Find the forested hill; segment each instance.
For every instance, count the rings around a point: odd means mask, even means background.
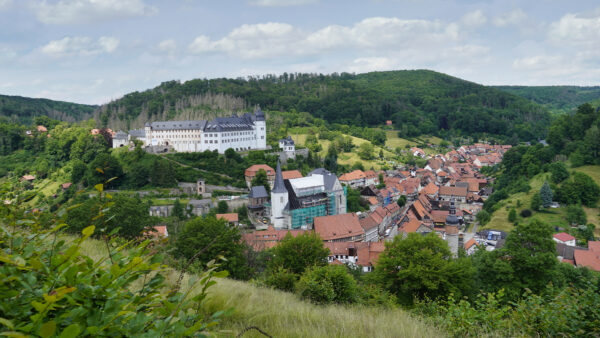
[[[379,126],[390,120],[399,128],[402,136],[413,136],[421,134],[437,134],[443,136],[449,133],[464,135],[490,134],[508,138],[527,140],[544,137],[550,122],[550,115],[546,109],[521,97],[493,88],[480,85],[436,72],[424,70],[375,72],[356,75],[347,73],[326,75],[318,74],[284,74],[280,76],[269,75],[242,79],[197,79],[181,83],[177,81],[166,82],[155,88],[141,92],[134,92],[101,107],[96,113],[96,117],[105,125],[115,128],[140,127],[147,120],[182,118],[197,118],[209,111],[241,111],[257,105],[267,110],[292,111],[305,111],[330,123],[369,126]]]
[[[13,122],[17,122],[25,124],[31,124],[36,116],[47,116],[55,119],[72,122],[91,118],[93,113],[97,106],[87,105],[46,99],[30,98],[18,96],[12,96],[0,95],[0,117],[4,116]]]
[[[549,109],[552,113],[560,114],[565,113],[573,113],[577,107],[585,103],[593,101],[600,101],[600,86],[585,87],[573,86],[493,86],[493,87],[522,97],[544,106]]]

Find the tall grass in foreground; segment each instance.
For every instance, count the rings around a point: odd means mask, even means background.
[[[221,318],[216,336],[235,336],[245,328],[251,326],[257,326],[274,337],[442,337],[446,335],[424,321],[400,309],[354,305],[334,305],[320,306],[303,301],[293,294],[256,286],[250,283],[226,279],[219,279],[216,284],[208,290],[208,298],[205,304],[205,313],[211,313],[232,308],[234,312]],[[106,256],[105,242],[88,238],[82,245],[82,252],[94,258]],[[166,283],[170,286],[176,283],[180,273],[174,269],[167,277]],[[186,274],[182,282],[182,291],[186,293],[189,279],[195,276]],[[265,337],[254,331],[249,331],[242,336],[246,337]]]

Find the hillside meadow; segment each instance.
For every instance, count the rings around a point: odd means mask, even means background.
[[[344,165],[352,165],[357,162],[362,162],[366,170],[372,167],[375,169],[379,169],[385,165],[385,162],[377,159],[365,161],[359,158],[355,148],[350,152],[338,153],[338,163]],[[308,134],[296,134],[292,133],[291,136],[294,141],[299,145],[304,146],[307,138]],[[321,157],[325,157],[331,141],[327,140],[317,140],[323,149],[317,154]],[[382,147],[374,146],[375,151],[374,152],[376,158],[382,149],[385,158],[392,158],[397,155]],[[370,142],[368,140],[344,134],[341,135],[351,137],[353,144],[357,147],[364,143]]]
[[[251,283],[227,279],[216,279],[217,283],[208,290],[208,298],[203,307],[207,314],[222,310],[232,309],[231,313],[225,316],[217,328],[216,336],[221,337],[237,336],[241,331],[250,326],[256,326],[274,337],[443,337],[447,335],[430,324],[398,308],[369,307],[356,305],[332,305],[322,306],[303,301],[293,294],[257,286]],[[104,242],[93,239],[86,239],[82,245],[82,253],[98,260],[106,257],[106,247]],[[182,281],[182,292],[186,293],[196,276],[192,274],[185,274]],[[180,271],[171,270],[166,277],[168,287],[173,286],[179,277]],[[265,337],[256,331],[250,330],[242,337]],[[65,240],[75,240],[74,236],[64,235]],[[199,290],[191,290],[189,296],[193,297]],[[132,285],[133,289],[142,285]]]
[[[528,193],[521,192],[513,194],[507,199],[500,202],[501,207],[492,214],[490,221],[482,228],[496,229],[509,232],[514,226],[508,219],[508,214],[511,208],[515,207],[518,215],[524,209],[530,209],[531,201],[533,194],[538,193],[545,180],[550,181],[550,173],[540,173],[531,179],[529,182],[531,189]],[[553,209],[551,208],[537,212],[533,212],[532,216],[527,219],[531,220],[536,219],[544,223],[549,224],[554,227],[567,227],[566,214],[566,206]],[[595,235],[600,235],[600,207],[592,208],[584,207],[587,217],[588,222],[596,225]],[[600,166],[589,165],[572,169],[571,171],[583,172],[593,178],[596,183],[600,185]],[[520,206],[517,208],[517,201],[520,201]],[[518,220],[523,220],[522,216],[518,216]]]

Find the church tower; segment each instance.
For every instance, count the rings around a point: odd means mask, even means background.
[[[286,218],[287,218],[284,214],[284,209],[286,208],[289,199],[288,192],[284,184],[282,173],[279,160],[278,160],[276,169],[276,173],[275,180],[273,188],[271,192],[271,221],[275,228],[279,229],[283,228],[287,226]]]

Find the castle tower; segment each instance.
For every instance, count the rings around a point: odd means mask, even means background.
[[[284,184],[279,160],[278,160],[276,169],[276,173],[275,180],[273,188],[271,192],[271,221],[275,228],[282,229],[286,224],[286,218],[284,215],[284,210],[288,203],[289,198],[287,189]]]
[[[254,113],[255,117],[256,138],[256,149],[266,149],[267,133],[266,128],[265,115],[259,107]]]

